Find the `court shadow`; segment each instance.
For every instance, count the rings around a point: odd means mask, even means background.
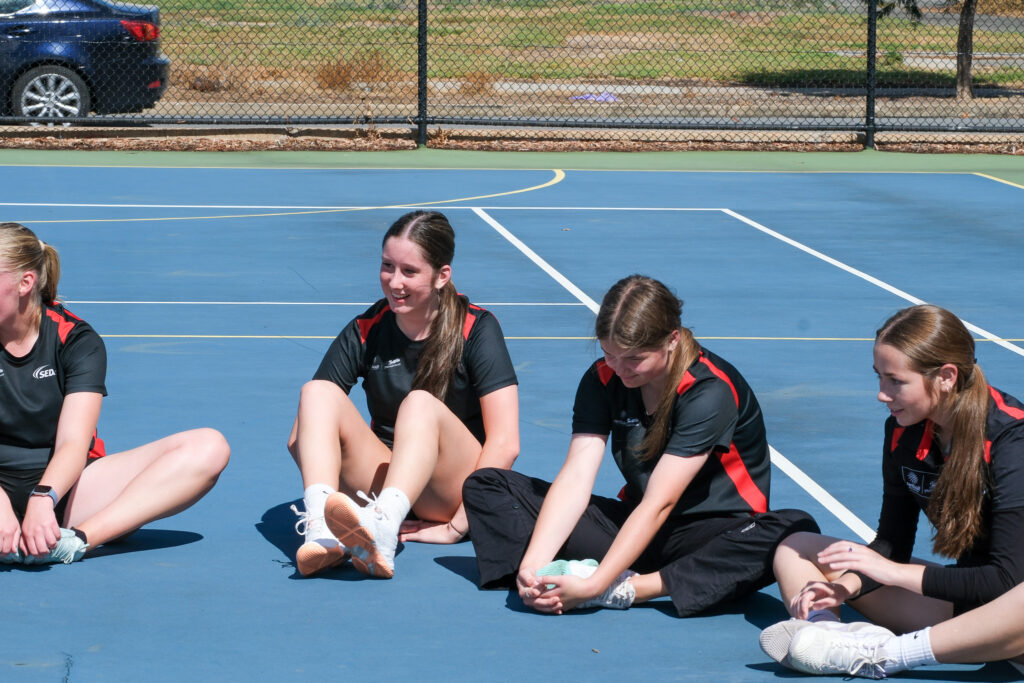
[[[899,672],[898,679],[906,680],[947,681],[953,683],[1002,683],[1021,680],[1020,675],[1006,662],[996,662],[983,665],[944,665],[948,666],[979,666],[975,669],[939,670],[935,667]],[[747,664],[746,669],[766,674],[772,674],[779,679],[808,679],[807,675],[788,669],[774,662]]]
[[[295,555],[303,538],[296,533],[295,524],[298,518],[291,508],[292,504],[301,509],[302,498],[276,505],[263,513],[260,521],[254,525],[257,531],[270,543],[278,549],[283,557],[274,561],[284,567],[293,570],[288,578],[294,580],[303,580],[308,578],[301,575],[296,568]],[[348,581],[365,580],[376,580],[357,571],[350,563],[346,562],[341,566],[321,571],[314,575],[316,579]],[[396,556],[401,553],[404,545],[400,543],[396,552]]]
[[[477,563],[474,556],[444,556],[434,558],[434,562],[455,574],[460,576],[476,586],[479,584],[479,573]]]
[[[85,559],[93,559],[101,557],[126,554],[142,551],[176,547],[193,543],[203,539],[201,534],[189,531],[142,528],[103,545],[87,554]]]

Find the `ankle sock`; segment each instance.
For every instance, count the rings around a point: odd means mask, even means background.
[[[930,643],[930,627],[921,630],[894,637],[885,643],[882,648],[886,656],[891,662],[886,664],[884,668],[886,674],[894,673],[920,666],[927,666],[939,664],[932,651]]]
[[[313,484],[305,489],[303,500],[306,512],[318,516],[322,516],[326,500],[329,495],[336,492],[335,489],[324,484]]]
[[[85,533],[79,529],[72,527],[70,529],[75,535],[78,538],[86,545],[88,545],[88,541],[87,537]]]
[[[839,617],[831,610],[823,609],[818,609],[816,610],[810,610],[806,620],[810,622],[825,622],[829,621],[836,622],[840,621]]]
[[[387,487],[381,491],[376,500],[378,506],[387,513],[396,530],[408,514],[411,508],[411,504],[407,496],[402,490],[395,487]]]

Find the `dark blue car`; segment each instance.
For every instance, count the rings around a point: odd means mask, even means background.
[[[155,7],[97,0],[0,0],[0,115],[44,119],[88,116],[89,112],[104,113],[137,112],[154,106],[167,88],[169,60],[160,50],[159,10]]]

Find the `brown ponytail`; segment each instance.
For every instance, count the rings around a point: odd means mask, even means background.
[[[679,341],[669,360],[668,379],[658,401],[652,422],[638,450],[638,457],[646,461],[659,455],[667,442],[672,409],[677,393],[677,388],[684,374],[700,354],[700,349],[690,330],[681,326],[682,302],[662,283],[647,276],[631,275],[617,282],[606,294],[597,315],[595,334],[599,340],[611,342],[624,349],[645,349],[665,344],[674,331],[679,331]]]
[[[454,284],[450,280],[438,292],[438,313],[431,325],[431,329],[423,347],[412,383],[412,388],[427,391],[439,399],[444,400],[452,383],[452,379],[461,362],[464,344],[463,329],[468,308],[468,301],[457,294]],[[391,226],[385,235],[383,243],[393,237],[403,237],[410,240],[420,248],[425,259],[436,272],[446,265],[450,265],[454,257],[454,232],[448,220],[442,213],[436,212],[415,211],[402,216]]]
[[[904,353],[910,360],[912,369],[928,378],[935,378],[943,365],[952,364],[958,369],[954,386],[940,396],[940,403],[950,414],[949,434],[941,434],[950,441],[950,451],[930,498],[927,515],[935,527],[934,552],[957,559],[988,533],[981,524],[986,492],[991,484],[989,469],[985,459],[985,430],[989,401],[988,387],[984,374],[974,359],[974,340],[962,322],[951,312],[932,305],[918,305],[899,311],[883,325],[876,335],[876,343],[886,343]]]
[[[0,267],[19,273],[31,271],[37,273],[36,283],[37,305],[53,303],[57,298],[57,288],[61,271],[58,253],[52,246],[45,244],[28,228],[18,223],[0,223]]]

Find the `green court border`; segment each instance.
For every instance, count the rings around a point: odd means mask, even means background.
[[[912,154],[867,150],[856,152],[652,152],[630,153],[608,152],[487,152],[422,149],[382,152],[131,152],[20,150],[0,150],[0,166],[78,166],[239,168],[454,169],[552,169],[605,171],[786,172],[824,173],[837,172],[976,173],[991,176],[1024,187],[1024,157],[1008,155],[969,154]]]

